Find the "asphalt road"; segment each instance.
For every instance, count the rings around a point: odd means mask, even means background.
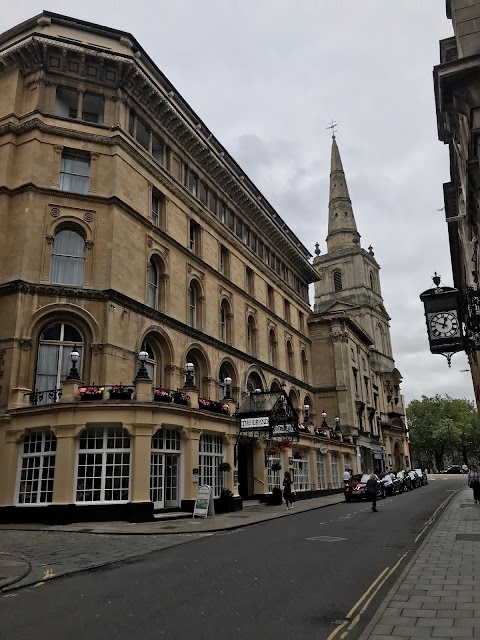
[[[432,480],[428,486],[378,502],[379,513],[373,513],[367,503],[345,503],[200,539],[134,560],[127,564],[75,575],[3,595],[0,599],[1,637],[10,640],[106,640],[149,640],[154,638],[212,640],[230,637],[253,640],[306,639],[325,640],[382,572],[393,567],[405,553],[406,558],[375,598],[347,640],[355,640],[416,546],[415,539],[440,505],[454,490],[465,485],[465,477]]]

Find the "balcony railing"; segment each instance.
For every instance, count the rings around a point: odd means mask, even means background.
[[[62,394],[62,389],[55,389],[36,391],[24,394],[24,396],[28,396],[31,405],[36,406],[40,404],[49,404],[58,402]]]

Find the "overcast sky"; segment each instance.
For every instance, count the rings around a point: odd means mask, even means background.
[[[372,245],[379,264],[383,297],[391,319],[391,332],[396,365],[403,375],[402,389],[407,401],[437,393],[473,399],[473,391],[465,354],[454,355],[451,370],[442,356],[429,354],[426,328],[419,293],[430,287],[433,271],[440,272],[444,285],[453,285],[444,214],[442,184],[449,180],[448,149],[437,137],[432,69],[439,61],[439,40],[453,35],[451,23],[445,18],[445,0],[181,0],[92,1],[0,0],[2,31],[46,9],[131,32],[190,105],[233,156],[313,255],[316,240],[324,254],[326,249],[329,173],[331,138],[326,128],[333,117],[339,124],[337,137],[363,248]]]

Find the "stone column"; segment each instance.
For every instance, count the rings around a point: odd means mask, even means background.
[[[79,388],[83,387],[85,385],[79,380],[70,380],[66,379],[62,381],[62,394],[60,398],[60,403],[70,403],[75,402],[80,400],[78,392]]]
[[[317,458],[316,449],[312,446],[307,453],[309,464],[310,486],[313,491],[319,488],[317,485]]]
[[[202,433],[202,429],[192,428],[187,428],[182,433],[182,437],[184,441],[184,498],[187,500],[195,500],[199,484],[192,481],[192,469],[199,468],[199,441]]]
[[[55,466],[55,474],[53,492],[53,503],[58,504],[71,504],[75,502],[75,492],[74,481],[76,469],[76,438],[85,427],[85,425],[74,425],[76,426],[63,425],[56,429],[57,444]]]
[[[253,473],[254,479],[253,494],[264,494],[268,492],[268,483],[267,470],[265,464],[265,441],[255,441],[253,448]]]
[[[326,470],[327,488],[332,490],[333,486],[332,463],[332,458],[330,450],[329,450],[325,457],[326,459]]]
[[[133,438],[131,473],[131,481],[130,502],[150,502],[150,479],[151,457],[151,445],[154,425],[141,425],[137,424],[133,426]]]

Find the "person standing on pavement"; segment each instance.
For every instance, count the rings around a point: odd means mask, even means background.
[[[477,469],[477,467],[472,465],[468,474],[468,485],[473,491],[473,495],[475,503],[476,504],[480,502],[480,475]]]
[[[292,481],[290,473],[287,471],[285,471],[284,476],[283,485],[284,489],[283,492],[283,496],[285,500],[287,510],[293,508],[292,497]]]
[[[346,484],[350,482],[351,478],[351,474],[348,468],[346,468],[343,474],[343,478],[344,484]]]
[[[376,504],[378,489],[378,479],[374,472],[372,473],[367,481],[366,486],[367,493],[372,502],[372,511],[377,513]]]

